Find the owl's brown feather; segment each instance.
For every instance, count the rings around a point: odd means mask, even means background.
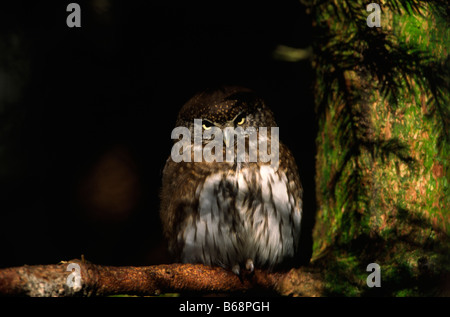
[[[299,240],[302,209],[302,188],[294,158],[287,147],[279,141],[279,166],[275,169],[270,163],[254,162],[183,162],[175,163],[170,156],[163,171],[163,184],[161,194],[161,217],[165,236],[171,252],[177,261],[218,265],[234,270],[240,266],[250,268],[257,267],[274,268],[294,258],[299,250]],[[241,112],[246,112],[248,126],[263,127],[275,126],[273,115],[261,99],[248,90],[234,87],[200,94],[191,99],[180,112],[177,125],[185,125],[197,118],[206,119],[224,124]],[[228,103],[226,115],[218,105],[224,102]]]

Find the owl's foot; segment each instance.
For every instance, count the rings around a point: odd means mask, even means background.
[[[240,266],[239,264],[235,264],[232,268],[232,272],[237,275],[239,276],[240,274]]]
[[[247,259],[246,264],[245,266],[247,270],[251,273],[254,271],[254,264],[252,259]]]
[[[254,271],[254,264],[252,259],[247,259],[246,263],[245,264],[245,269],[249,272],[244,272],[247,273],[253,273]],[[241,276],[241,268],[239,264],[235,264],[231,269],[233,273],[239,276]]]

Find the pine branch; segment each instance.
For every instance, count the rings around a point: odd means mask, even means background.
[[[151,296],[169,292],[193,292],[198,294],[211,293],[230,294],[256,291],[271,292],[281,295],[308,296],[322,296],[323,288],[320,274],[304,268],[294,269],[284,273],[257,270],[253,273],[240,278],[231,272],[218,267],[211,267],[198,264],[172,264],[141,267],[117,267],[97,265],[77,260],[72,261],[53,265],[44,265],[28,266],[0,269],[0,296],[64,297],[83,296],[105,296],[117,294],[125,294],[145,296]],[[74,263],[80,267],[80,285],[68,283],[69,275],[74,274],[67,270],[69,263]]]

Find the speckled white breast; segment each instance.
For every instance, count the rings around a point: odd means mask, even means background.
[[[279,170],[275,170],[269,165],[253,167],[245,167],[236,172],[218,173],[208,176],[203,184],[198,186],[195,193],[198,203],[198,216],[192,216],[186,220],[187,229],[179,234],[178,241],[185,241],[182,253],[182,261],[192,263],[204,263],[210,265],[220,265],[226,267],[232,267],[237,264],[241,264],[250,259],[258,266],[271,267],[294,255],[300,232],[301,214],[301,205],[295,201],[294,196],[290,191],[291,187],[285,174]]]

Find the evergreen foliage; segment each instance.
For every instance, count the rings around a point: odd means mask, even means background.
[[[368,27],[366,21],[369,14],[366,10],[367,1],[304,1],[313,17],[315,34],[314,41],[314,54],[316,110],[319,118],[316,188],[319,208],[314,231],[313,262],[325,266],[328,293],[343,295],[429,295],[441,292],[438,281],[450,272],[450,225],[448,173],[450,152],[448,131],[449,105],[449,51],[450,35],[449,4],[445,1],[381,1],[381,27]],[[373,261],[381,265],[382,288],[368,288],[366,284],[366,266]]]

